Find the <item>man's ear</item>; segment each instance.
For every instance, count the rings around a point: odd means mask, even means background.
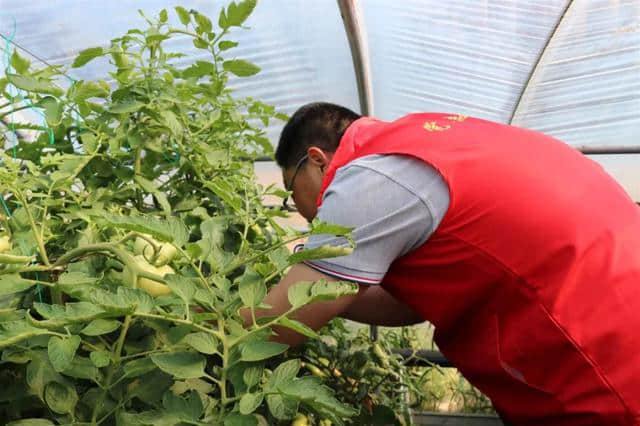
[[[333,156],[333,153],[325,151],[318,147],[314,146],[307,147],[308,158],[311,163],[323,170],[329,165]]]

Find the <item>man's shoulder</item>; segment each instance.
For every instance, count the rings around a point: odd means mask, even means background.
[[[442,194],[439,198],[444,198],[448,201],[449,191],[444,179],[436,169],[426,162],[417,158],[406,155],[376,155],[359,157],[338,169],[332,185],[340,186],[344,185],[358,191],[365,189],[377,191],[382,189],[397,190],[402,189],[407,190],[422,199],[428,199],[434,197],[434,192]]]

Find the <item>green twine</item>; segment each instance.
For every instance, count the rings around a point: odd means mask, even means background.
[[[29,99],[24,98],[21,93],[19,88],[16,88],[16,97],[25,105],[29,107],[29,109],[33,110],[44,119],[44,126],[46,130],[50,144],[55,144],[55,139],[53,131],[48,125],[44,114],[35,108]],[[7,70],[10,68],[10,44],[12,44],[17,30],[15,17],[13,19],[13,26],[11,34],[7,37],[2,36],[5,40],[4,55],[4,69]],[[10,121],[8,127],[15,139],[12,149],[14,160],[17,155],[18,135],[14,123]],[[12,217],[12,214],[3,196],[0,199],[2,206],[8,217]],[[43,302],[42,287],[41,285],[36,285],[36,293],[39,302]],[[36,280],[39,280],[38,274],[36,271]]]
[[[30,100],[23,97],[21,93],[20,89],[16,88],[16,96],[23,104],[27,106],[37,114],[44,120],[44,126],[48,136],[49,144],[54,145],[55,143],[55,137],[52,129],[47,124],[44,114],[36,108]],[[14,16],[13,21],[13,26],[11,34],[7,37],[2,36],[5,40],[4,55],[4,60],[5,70],[10,68],[10,46],[13,42],[17,31],[16,20]],[[17,132],[14,123],[10,122],[8,126],[17,141]],[[17,143],[15,143],[13,147],[14,159],[16,156],[16,149]]]

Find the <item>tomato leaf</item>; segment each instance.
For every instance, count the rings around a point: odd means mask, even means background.
[[[328,245],[323,245],[321,246],[309,249],[304,249],[289,256],[289,263],[293,264],[305,261],[312,260],[346,256],[353,252],[353,247],[344,247]]]
[[[100,368],[108,366],[110,362],[111,358],[111,353],[107,351],[95,351],[90,353],[90,358],[92,362],[96,367]]]
[[[10,73],[6,73],[6,77],[9,82],[19,89],[21,89],[30,92],[48,94],[56,96],[63,95],[64,91],[49,81],[31,76],[24,76]]]
[[[241,299],[246,306],[255,307],[261,303],[266,295],[267,289],[262,276],[256,272],[251,268],[247,268],[242,276],[240,277],[238,285],[239,293]]]
[[[72,63],[72,68],[77,68],[82,66],[94,59],[105,54],[104,48],[100,47],[91,47],[93,48],[88,48],[81,51],[79,53]]]
[[[209,18],[199,13],[195,13],[194,15],[194,19],[197,25],[196,31],[200,34],[205,33],[211,32],[212,28],[212,24]]]
[[[117,114],[123,114],[132,113],[142,109],[145,105],[144,103],[134,100],[125,100],[118,103],[112,104],[108,109],[109,112]]]
[[[181,298],[184,302],[188,304],[192,301],[197,289],[196,285],[189,279],[185,277],[178,275],[171,274],[164,277],[167,283],[167,284],[174,294]]]
[[[61,372],[70,367],[76,352],[80,344],[81,340],[79,336],[74,335],[64,339],[56,336],[51,337],[48,344],[48,351],[49,359],[56,372]]]
[[[138,377],[147,373],[155,369],[155,365],[150,358],[144,357],[125,363],[123,368],[125,376],[131,378]]]
[[[277,389],[278,386],[286,382],[294,379],[297,375],[301,367],[301,361],[298,359],[293,359],[282,363],[276,367],[272,374],[267,383],[267,389]]]
[[[153,217],[145,216],[120,216],[105,214],[102,217],[113,226],[123,229],[149,234],[159,240],[172,243],[177,246],[182,246],[188,241],[189,235],[187,228],[179,218],[175,217],[171,217],[165,220]]]
[[[241,360],[251,362],[264,360],[280,354],[287,350],[289,346],[284,344],[266,341],[251,341],[243,346],[241,350]]]
[[[155,354],[151,355],[151,359],[154,364],[163,371],[176,377],[184,379],[190,379],[199,378],[204,376],[205,358],[199,354],[191,352],[173,352],[175,353]]]
[[[231,2],[227,8],[227,22],[229,26],[241,26],[251,14],[257,4],[257,0],[245,0],[238,3]]]
[[[171,132],[177,139],[181,139],[183,132],[183,126],[178,120],[176,116],[172,111],[168,110],[160,111],[160,115],[162,118],[162,122]]]
[[[346,236],[350,234],[353,228],[321,221],[317,218],[312,221],[310,231],[312,235],[323,234],[329,234],[337,236]]]
[[[198,421],[204,410],[203,404],[199,394],[194,391],[187,392],[184,396],[175,395],[171,390],[164,393],[162,404],[166,411],[170,416],[185,422],[198,422]]]
[[[223,69],[239,77],[246,77],[251,76],[256,74],[260,71],[260,67],[248,61],[240,59],[236,59],[232,60],[228,60],[223,62]]]
[[[184,337],[180,342],[187,344],[199,352],[210,355],[218,352],[217,349],[218,343],[214,336],[208,333],[204,332],[197,332],[195,333],[191,333]]]
[[[65,414],[73,412],[78,401],[78,396],[75,389],[73,387],[63,384],[55,382],[50,382],[45,389],[45,400],[47,404],[52,411],[59,414]]]
[[[22,278],[19,274],[9,274],[5,275],[0,275],[0,296],[4,296],[23,291],[30,288],[36,284],[36,282]]]
[[[116,320],[96,319],[92,321],[80,331],[82,333],[89,336],[96,336],[112,332],[120,327],[121,323]]]
[[[312,338],[320,338],[320,335],[312,329],[306,325],[298,321],[284,317],[278,321],[278,324],[293,330],[307,337]]]
[[[7,426],[55,426],[53,425],[55,424],[48,420],[44,419],[24,419],[20,420],[14,421],[8,423]]]
[[[234,413],[232,413],[225,417],[224,426],[258,426],[258,421],[255,416],[251,415],[245,415]]]
[[[228,50],[230,49],[238,46],[238,42],[223,40],[218,43],[218,47],[223,51]]]
[[[190,23],[190,16],[187,10],[184,8],[180,6],[176,6],[175,9],[181,23],[186,26]]]
[[[239,410],[241,414],[246,415],[253,413],[259,406],[262,403],[264,396],[262,393],[246,393],[241,397],[239,404]]]
[[[18,54],[18,50],[15,48],[11,57],[11,66],[13,67],[17,74],[23,74],[27,72],[30,66],[30,61],[26,58]]]

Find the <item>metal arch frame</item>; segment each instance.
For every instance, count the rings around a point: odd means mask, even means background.
[[[346,35],[349,43],[356,78],[361,114],[367,116],[374,114],[373,91],[368,44],[363,12],[360,0],[337,0],[338,6],[342,17]]]
[[[362,7],[360,0],[337,0],[338,5],[344,25],[345,31],[349,44],[355,72],[361,115],[370,116],[374,114],[373,87],[372,83],[368,44],[366,29]],[[370,337],[372,341],[376,341],[378,337],[378,331],[377,326],[370,326]]]

